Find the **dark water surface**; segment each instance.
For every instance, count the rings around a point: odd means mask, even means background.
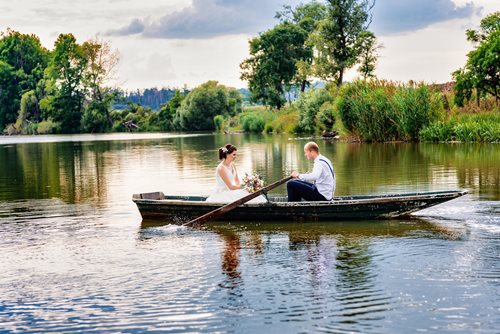
[[[214,169],[218,162],[216,149],[229,141],[239,147],[237,163],[240,173],[258,171],[268,183],[288,175],[293,169],[306,170],[312,166],[303,156],[302,148],[307,139],[272,136],[189,134],[117,134],[111,135],[51,136],[0,138],[0,332],[46,333],[61,332],[137,333],[142,332],[294,333],[298,332],[367,333],[499,333],[500,322],[500,144],[351,144],[319,141],[321,152],[332,159],[337,177],[337,195],[391,193],[435,190],[468,189],[469,195],[420,212],[412,219],[401,220],[279,224],[263,221],[230,224],[212,223],[201,229],[189,229],[157,221],[143,221],[130,197],[134,192],[160,191],[170,194],[208,195],[214,185]],[[285,195],[285,188],[281,187],[273,192]]]

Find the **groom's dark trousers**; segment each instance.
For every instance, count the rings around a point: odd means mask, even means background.
[[[301,201],[302,198],[307,201],[328,201],[325,197],[319,193],[315,185],[305,181],[299,180],[292,180],[287,183],[288,202],[296,202]]]

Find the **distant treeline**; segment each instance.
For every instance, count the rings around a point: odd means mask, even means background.
[[[187,88],[180,89],[176,88],[155,88],[139,89],[131,91],[125,90],[117,90],[117,95],[120,97],[117,102],[113,107],[118,110],[125,109],[128,103],[132,103],[149,108],[152,110],[157,111],[171,99],[174,97],[176,91],[180,91],[184,96],[190,92]],[[250,104],[250,100],[251,94],[249,90],[245,88],[238,89],[241,94],[244,106]]]
[[[143,106],[149,108],[153,110],[159,110],[161,106],[167,103],[174,96],[177,89],[171,88],[159,88],[149,88],[141,90],[138,89],[134,91],[126,91],[118,90],[119,96],[121,96],[123,102],[116,103],[113,108],[119,109],[123,109],[127,106],[127,102],[129,102]],[[184,89],[185,90],[181,90],[185,95],[188,91]]]

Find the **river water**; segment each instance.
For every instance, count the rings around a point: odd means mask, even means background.
[[[133,193],[155,191],[184,195],[208,195],[214,186],[214,170],[217,164],[217,148],[230,141],[238,147],[237,165],[240,173],[258,171],[268,183],[282,178],[295,169],[306,172],[312,165],[303,157],[302,146],[310,139],[279,136],[196,134],[114,134],[65,136],[0,137],[0,333],[44,333],[63,332],[137,333],[142,332],[253,333],[342,332],[379,333],[427,332],[454,333],[499,333],[500,322],[500,144],[350,144],[317,140],[322,153],[333,161],[337,179],[337,195],[375,194],[458,189],[468,189],[469,195],[417,213],[411,220],[280,223],[260,221],[227,224],[214,222],[200,229],[189,229],[159,221],[143,221],[131,198]],[[272,192],[285,195],[286,189],[282,186]]]

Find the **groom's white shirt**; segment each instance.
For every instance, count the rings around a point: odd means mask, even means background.
[[[299,174],[299,179],[307,181],[314,181],[315,184],[319,193],[323,195],[327,200],[332,200],[336,185],[336,181],[335,176],[333,172],[333,167],[329,159],[320,154],[316,158],[314,161],[314,164],[312,172],[308,173]]]

